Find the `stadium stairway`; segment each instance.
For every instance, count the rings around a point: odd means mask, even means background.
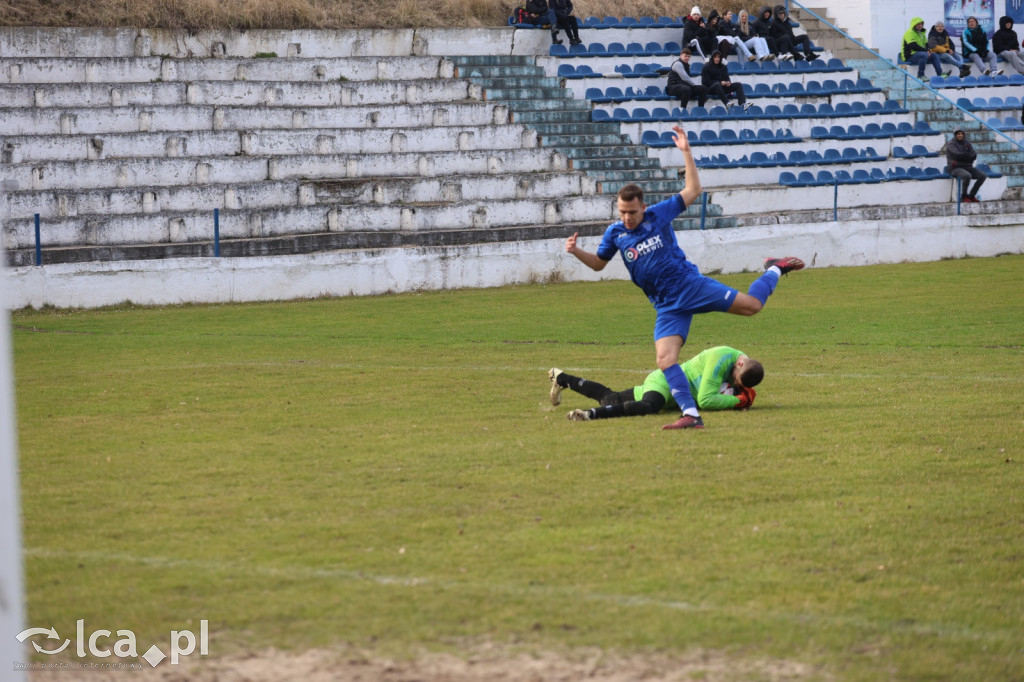
[[[904,72],[876,59],[851,62],[877,84],[885,90],[890,98],[902,101],[906,96],[906,108],[917,113],[918,119],[927,121],[931,127],[942,132],[948,141],[956,128],[963,128],[968,134],[979,155],[978,162],[987,164],[994,170],[1006,176],[1006,188],[1001,199],[1021,199],[1024,186],[1024,150],[1018,145],[1011,142],[974,116],[965,113],[949,101],[965,96],[969,89],[943,89],[943,98],[933,90],[906,76]]]
[[[3,240],[10,266],[34,263],[34,213],[40,216],[44,263],[177,258],[213,255],[214,209],[218,210],[221,256],[257,256],[403,247],[438,247],[554,238],[603,230],[612,218],[612,205],[595,180],[570,167],[564,153],[538,145],[537,133],[509,120],[507,106],[480,101],[480,87],[454,77],[453,63],[438,57],[275,58],[69,57],[25,54],[0,57],[0,136],[0,172],[16,189],[4,193]]]
[[[613,196],[624,185],[635,182],[643,185],[647,204],[657,202],[678,192],[684,184],[677,169],[663,169],[657,158],[651,158],[646,146],[633,144],[629,136],[622,134],[620,123],[612,121],[592,122],[592,104],[588,101],[574,98],[571,90],[561,86],[560,78],[548,77],[532,56],[451,56],[458,77],[463,77],[482,88],[484,101],[499,102],[508,107],[512,121],[523,124],[537,132],[540,145],[558,150],[569,159],[570,167],[596,179],[605,193]],[[736,226],[735,218],[723,215],[720,205],[693,205],[673,223],[676,230],[711,229]]]

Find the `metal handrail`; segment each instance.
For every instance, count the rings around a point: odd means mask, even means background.
[[[993,128],[985,121],[933,88],[927,83],[917,78],[877,52],[832,24],[827,20],[794,0],[792,0],[793,4],[842,36],[874,56],[892,68],[902,72],[905,76],[903,106],[906,107],[907,94],[909,83],[911,79],[937,96],[947,101],[955,108],[975,119],[979,123],[990,131],[1001,136],[1011,143],[1018,150],[1022,150],[1022,143],[1010,137],[1000,130]],[[785,0],[788,15],[790,0]]]

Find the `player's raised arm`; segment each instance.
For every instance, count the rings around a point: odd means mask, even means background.
[[[681,126],[676,125],[672,127],[675,134],[674,140],[677,147],[683,154],[685,169],[685,187],[679,192],[688,207],[700,196],[702,189],[697,169],[686,133]]]
[[[597,254],[586,251],[577,246],[578,232],[567,238],[565,246],[566,252],[571,254],[593,270],[598,271],[603,270],[609,261],[600,258]]]

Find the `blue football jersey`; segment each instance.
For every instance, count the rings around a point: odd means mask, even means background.
[[[639,226],[633,230],[627,230],[622,221],[609,225],[596,252],[602,260],[611,260],[616,252],[620,252],[633,282],[642,289],[656,309],[670,307],[676,303],[688,280],[700,276],[698,268],[688,260],[683,250],[679,247],[671,222],[685,210],[685,204],[680,194],[647,208]]]

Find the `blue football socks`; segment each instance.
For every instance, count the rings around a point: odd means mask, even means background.
[[[685,374],[679,364],[674,364],[663,371],[670,388],[672,396],[684,414],[688,414],[692,416],[700,416],[697,407],[696,402],[691,393],[688,380]]]
[[[762,306],[766,304],[767,300],[774,290],[778,283],[781,272],[778,267],[772,266],[749,286],[748,294],[759,300]]]

